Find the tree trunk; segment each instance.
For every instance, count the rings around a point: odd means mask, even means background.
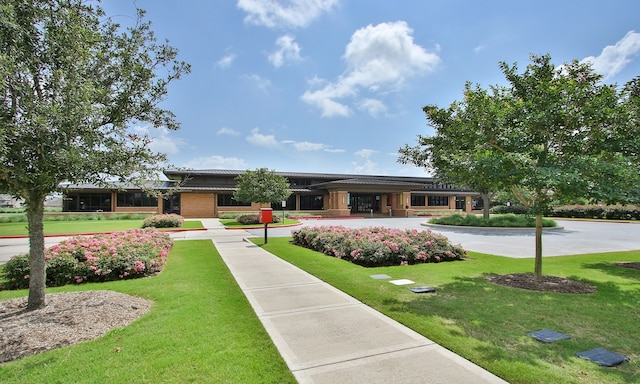
[[[537,213],[536,218],[536,223],[535,246],[535,277],[537,281],[542,281],[542,215]]]
[[[27,310],[34,310],[44,308],[45,304],[46,273],[44,251],[44,235],[43,226],[44,196],[27,197],[27,214],[29,229],[29,265],[30,269],[29,290]]]
[[[481,195],[483,202],[483,219],[487,221],[489,220],[490,214],[490,210],[491,198],[490,194],[483,194]]]

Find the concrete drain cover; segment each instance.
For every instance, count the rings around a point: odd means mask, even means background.
[[[404,285],[415,284],[415,282],[407,279],[400,279],[398,280],[394,280],[388,281],[392,284],[397,285]]]
[[[389,279],[392,277],[386,274],[373,274],[375,275],[370,275],[371,278],[376,279]]]

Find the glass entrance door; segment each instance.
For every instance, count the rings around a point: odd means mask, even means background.
[[[163,213],[168,214],[174,213],[179,215],[180,213],[180,195],[178,194],[171,194],[173,195],[165,196],[163,199]]]
[[[369,213],[373,210],[374,213],[379,213],[381,208],[381,195],[375,194],[358,194],[350,193],[351,213]]]

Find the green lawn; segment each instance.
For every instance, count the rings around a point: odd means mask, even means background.
[[[93,220],[71,221],[44,221],[44,235],[67,234],[80,234],[90,232],[92,233],[117,231],[137,228],[141,228],[143,220]],[[0,223],[0,236],[28,236],[27,222],[18,222],[16,223]],[[189,220],[184,222],[181,228],[188,228],[192,229],[199,228],[203,228],[202,223],[196,220]]]
[[[164,271],[156,277],[142,279],[56,288],[46,292],[89,290],[112,290],[151,299],[154,303],[151,311],[125,328],[114,330],[99,339],[25,358],[0,365],[0,383],[235,383],[296,383],[294,379],[248,302],[210,241],[176,241]],[[25,291],[0,291],[0,300],[27,295]]]
[[[365,268],[306,249],[289,244],[289,238],[272,238],[265,246],[260,238],[254,241],[267,250],[292,263],[451,350],[473,361],[512,383],[623,383],[640,382],[640,331],[640,271],[616,266],[617,261],[640,261],[640,251],[545,258],[543,266],[545,274],[568,277],[588,282],[597,287],[597,293],[585,295],[562,294],[528,291],[493,285],[483,275],[533,271],[533,259],[513,259],[475,253],[469,253],[470,260],[435,264],[373,268]],[[576,352],[602,347],[630,357],[631,361],[614,368],[602,368],[591,362],[575,357]],[[373,280],[371,274],[387,274],[396,279],[404,278],[438,289],[436,294],[414,294],[405,286],[395,286],[384,280]],[[525,333],[547,328],[570,335],[572,339],[549,344],[538,343]]]

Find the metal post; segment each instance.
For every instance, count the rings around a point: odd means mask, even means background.
[[[267,233],[267,229],[268,225],[269,224],[265,223],[264,230],[264,244],[267,244],[268,240]]]

